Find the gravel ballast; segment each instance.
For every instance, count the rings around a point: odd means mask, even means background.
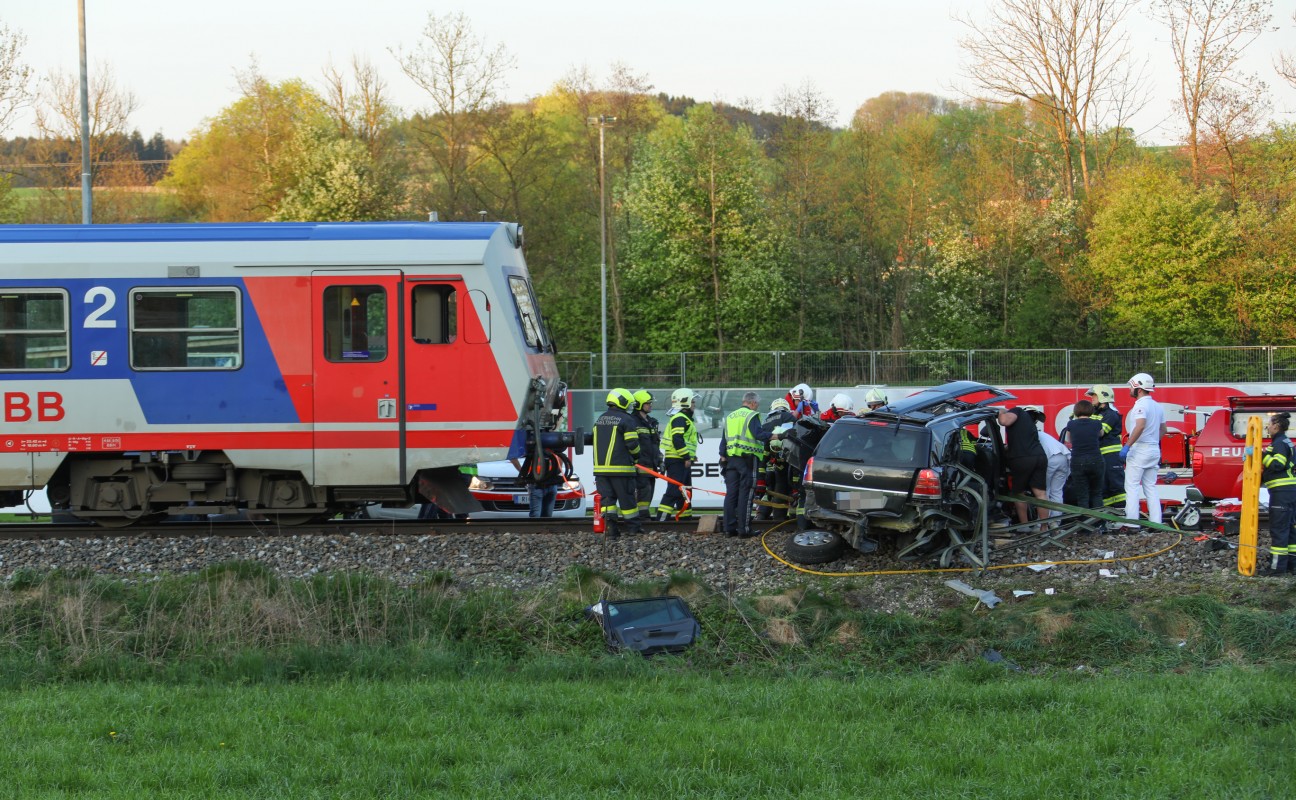
[[[1041,593],[1109,582],[1160,582],[1195,586],[1203,582],[1255,581],[1237,574],[1237,549],[1212,549],[1209,542],[1194,541],[1195,534],[1144,533],[1113,535],[1086,534],[1069,537],[1064,547],[1042,545],[993,554],[993,566],[1027,562],[1124,560],[1105,563],[1058,564],[1042,571],[1017,566],[985,572],[924,572],[900,575],[818,575],[800,572],[774,558],[758,538],[742,540],[707,534],[655,531],[611,541],[592,533],[439,532],[434,534],[376,534],[358,529],[331,535],[273,535],[250,537],[109,537],[94,539],[7,541],[0,544],[0,575],[9,580],[18,570],[73,570],[131,579],[195,572],[211,565],[235,561],[257,561],[284,578],[305,578],[321,573],[361,571],[408,585],[435,573],[452,576],[454,584],[466,588],[539,589],[561,584],[568,569],[576,565],[617,576],[625,583],[664,583],[673,574],[693,575],[717,591],[744,596],[810,584],[843,582],[864,606],[885,612],[919,613],[950,605],[950,598],[967,599],[943,585],[951,578],[996,591],[1001,599],[1011,602],[1014,590]],[[865,556],[850,550],[842,559],[812,568],[819,573],[865,573],[877,570],[918,570],[929,564],[900,562],[881,554]],[[766,534],[764,544],[780,556],[790,531],[785,528]]]

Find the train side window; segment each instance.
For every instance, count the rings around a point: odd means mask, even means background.
[[[63,290],[6,290],[0,293],[0,369],[7,371],[66,371],[69,367],[68,296]]]
[[[323,294],[324,354],[328,361],[347,363],[384,361],[387,356],[387,320],[388,310],[387,295],[384,287],[373,285],[337,285],[326,287]]]
[[[526,344],[531,348],[540,349],[545,345],[544,331],[529,284],[522,276],[509,276],[509,284],[518,312]]]
[[[198,288],[182,290],[141,288],[133,290],[130,313],[131,365],[135,370],[236,370],[242,366],[242,333],[240,292],[233,288]]]
[[[475,326],[466,326],[464,341],[469,344],[489,344],[491,340],[491,323],[492,315],[490,301],[485,292],[479,289],[474,289],[467,292],[467,301],[474,309],[479,324]]]
[[[412,287],[411,298],[412,336],[415,342],[422,344],[447,344],[455,342],[458,338],[458,298],[455,286],[438,284],[419,284]]]

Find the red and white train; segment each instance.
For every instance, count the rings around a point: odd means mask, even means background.
[[[0,226],[0,392],[4,404],[0,438],[0,506],[21,502],[23,493],[45,488],[53,508],[110,527],[181,514],[254,512],[289,525],[320,519],[371,502],[402,503],[425,497],[452,511],[471,501],[458,472],[459,465],[524,455],[552,438],[566,398],[522,253],[522,228],[515,224],[390,222],[55,226]]]

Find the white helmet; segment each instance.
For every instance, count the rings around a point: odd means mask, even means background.
[[[844,393],[838,393],[831,399],[830,407],[842,412],[848,412],[853,410],[853,401],[850,396]]]
[[[873,388],[868,391],[865,396],[865,404],[871,408],[877,406],[884,405],[889,401],[886,394],[881,388]]]
[[[802,383],[795,386],[791,389],[790,393],[794,399],[808,401],[813,401],[813,390],[806,383]]]
[[[671,396],[671,402],[674,407],[681,409],[692,409],[694,401],[694,393],[691,389],[685,388],[681,388],[674,391]]]
[[[790,411],[790,406],[786,400],[782,398],[779,398],[772,401],[770,405],[770,412],[780,411],[778,410]]]
[[[1132,395],[1134,389],[1141,389],[1149,393],[1153,392],[1155,387],[1153,377],[1147,373],[1138,373],[1131,377],[1128,383]]]

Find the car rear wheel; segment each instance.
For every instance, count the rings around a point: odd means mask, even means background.
[[[786,552],[789,558],[796,563],[810,565],[830,562],[839,558],[846,551],[847,543],[840,535],[829,531],[812,529],[793,533],[787,541]]]

